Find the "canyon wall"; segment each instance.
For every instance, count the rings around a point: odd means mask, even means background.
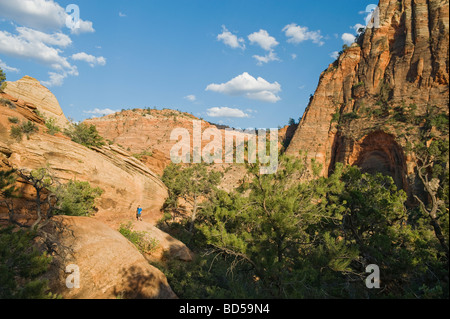
[[[313,160],[322,165],[321,175],[326,176],[332,171],[335,163],[340,162],[351,165],[358,165],[366,171],[380,171],[392,175],[400,187],[404,187],[406,177],[414,172],[414,157],[403,152],[407,141],[399,137],[404,133],[394,129],[389,120],[395,107],[413,106],[419,116],[425,114],[430,106],[435,106],[448,116],[449,90],[449,4],[447,0],[379,0],[379,24],[367,28],[350,47],[341,51],[339,58],[321,74],[317,89],[308,106],[287,151],[291,155],[300,156],[299,152],[307,153],[307,160]],[[389,115],[375,116],[385,111]]]

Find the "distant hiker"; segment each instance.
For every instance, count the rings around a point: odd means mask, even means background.
[[[139,220],[142,221],[142,210],[143,210],[139,205],[136,212],[136,218],[139,222]]]

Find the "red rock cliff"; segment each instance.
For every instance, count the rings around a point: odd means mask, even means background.
[[[377,117],[373,115],[392,111],[396,106],[414,105],[418,115],[425,114],[427,107],[433,105],[448,115],[449,89],[449,2],[442,0],[379,0],[379,27],[368,28],[351,47],[343,51],[337,60],[321,74],[318,87],[287,150],[287,154],[298,155],[300,151],[306,152],[309,160],[314,159],[322,165],[322,175],[327,176],[337,162],[359,166],[368,171],[380,171],[391,174],[399,185],[403,186],[406,176],[413,173],[413,162],[409,156],[404,154],[404,144],[399,137],[402,133],[394,130],[388,122],[390,117]]]

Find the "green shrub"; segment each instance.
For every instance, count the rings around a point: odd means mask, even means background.
[[[339,108],[336,108],[336,112],[333,114],[332,118],[331,123],[335,123],[333,122],[339,123],[340,119],[340,112]]]
[[[43,254],[37,251],[33,246],[33,242],[36,236],[36,232],[15,229],[12,227],[0,228],[0,299],[50,299],[58,296],[49,293],[48,281],[39,277],[47,271],[51,261],[51,256],[45,253]]]
[[[6,76],[3,70],[0,67],[0,92],[3,92],[6,87]]]
[[[9,117],[8,120],[9,122],[14,124],[18,124],[19,120],[17,117]]]
[[[9,107],[11,109],[15,109],[16,107],[15,103],[14,103],[8,99],[2,98],[0,98],[0,103],[4,105],[5,106]]]
[[[38,128],[36,124],[30,121],[26,121],[28,122],[23,122],[21,126],[22,132],[27,135],[30,135],[34,133],[38,132]]]
[[[156,239],[148,237],[148,232],[142,231],[134,231],[133,229],[132,222],[124,223],[120,224],[119,232],[137,247],[140,252],[149,254],[155,251],[159,247],[159,243]]]
[[[141,160],[143,156],[152,156],[152,152],[150,151],[144,151],[142,152],[137,154],[133,154],[133,158],[134,157],[139,160]]]
[[[51,192],[55,194],[57,198],[57,214],[61,215],[80,216],[90,216],[96,211],[95,202],[96,198],[102,195],[103,190],[98,187],[94,188],[90,186],[89,182],[71,181],[66,184],[51,188]]]
[[[429,125],[432,127],[436,127],[437,130],[443,132],[448,132],[449,124],[449,116],[446,114],[440,113],[442,114],[437,114],[434,116],[430,118]]]
[[[22,124],[11,127],[11,129],[10,136],[18,141],[21,141],[24,133],[27,137],[29,139],[31,135],[39,131],[39,130],[36,124],[30,121],[26,122],[22,122]]]
[[[51,135],[55,135],[57,133],[61,132],[61,128],[60,127],[56,125],[56,120],[53,118],[51,118],[47,120],[46,119],[45,124],[47,128],[47,133]]]
[[[364,82],[362,81],[360,82],[359,82],[354,85],[353,84],[353,88],[357,88],[364,85]]]
[[[342,119],[345,121],[348,121],[359,118],[358,114],[355,113],[357,112],[349,112],[351,113],[346,113],[342,115]]]
[[[105,145],[104,139],[99,134],[95,126],[96,125],[89,125],[82,123],[74,123],[71,128],[65,130],[65,134],[73,141],[82,145],[90,148],[95,147],[100,147]]]
[[[34,109],[33,112],[35,114],[41,119],[45,121],[45,117],[38,109]]]
[[[10,136],[18,141],[21,141],[23,137],[22,131],[20,127],[21,126],[13,126],[12,128],[11,126]]]

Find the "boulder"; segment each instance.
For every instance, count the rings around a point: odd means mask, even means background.
[[[88,217],[74,217],[58,216],[53,218],[51,222],[42,229],[55,236],[57,242],[53,245],[55,249],[50,269],[43,277],[48,280],[52,292],[59,294],[65,299],[114,299],[118,298],[135,299],[173,299],[177,297],[170,287],[164,274],[156,268],[150,265],[134,245],[118,232],[100,222]],[[79,287],[73,285],[77,283],[76,278],[79,274]]]

